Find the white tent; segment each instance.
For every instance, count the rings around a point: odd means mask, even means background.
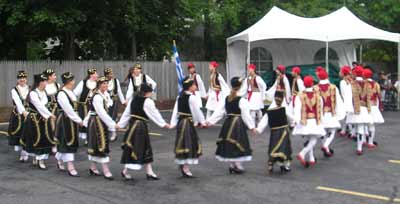
[[[250,51],[252,48],[261,47],[269,51],[272,57],[273,68],[280,64],[289,65],[314,64],[314,56],[319,49],[325,48],[326,55],[325,59],[326,67],[328,64],[328,48],[335,50],[339,58],[338,63],[339,66],[350,65],[352,61],[356,61],[356,48],[362,40],[380,40],[398,43],[399,57],[400,59],[400,34],[388,32],[374,27],[366,23],[361,20],[345,7],[340,9],[325,16],[314,18],[306,18],[297,16],[289,13],[277,7],[273,7],[265,16],[252,26],[242,32],[227,39],[227,70],[228,78],[235,76],[243,76],[246,72],[245,66],[250,62]],[[400,74],[400,60],[397,68]]]

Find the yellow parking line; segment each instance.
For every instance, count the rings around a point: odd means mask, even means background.
[[[400,164],[400,160],[388,160],[389,163]]]
[[[391,198],[384,196],[377,195],[364,193],[352,191],[327,187],[319,186],[315,188],[318,190],[332,192],[344,194],[349,195],[362,197],[369,198],[377,200],[390,201],[398,203],[400,203],[400,199],[399,198],[395,198],[392,200]]]

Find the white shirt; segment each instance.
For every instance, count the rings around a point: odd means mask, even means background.
[[[109,84],[108,90],[110,94],[113,94],[115,88],[117,88],[117,94],[121,103],[124,103],[125,102],[125,98],[122,92],[119,80],[117,79],[115,79],[116,81],[116,85],[115,83],[114,85],[114,79],[110,80],[108,83],[108,86]]]
[[[188,94],[190,94],[189,99],[189,106],[192,116],[194,122],[197,123],[204,124],[205,120],[203,113],[201,110],[201,108],[197,101],[196,97],[191,93],[186,91],[185,93]],[[177,125],[178,121],[178,116],[179,118],[178,111],[178,103],[179,95],[174,106],[173,112],[171,118],[171,123],[170,121],[171,127],[175,127]]]
[[[41,91],[38,89],[33,90],[35,91],[31,91],[29,95],[30,99],[30,103],[35,106],[35,107],[41,116],[46,119],[50,118],[50,117],[52,114],[46,107],[47,102],[48,104],[48,99],[45,91]]]
[[[110,132],[111,131],[115,131],[115,128],[116,122],[112,119],[104,108],[104,102],[108,103],[107,102],[107,96],[108,92],[104,92],[104,93],[99,92],[99,94],[96,94],[93,98],[92,104],[94,108],[95,112],[101,120],[103,122],[106,124]],[[88,116],[89,116],[94,113],[90,112],[89,112]],[[85,119],[85,123],[87,123],[87,119]],[[107,104],[106,104],[107,106],[109,105]],[[88,125],[86,124],[85,124],[86,126]]]
[[[252,118],[250,114],[249,103],[246,99],[242,98],[239,101],[239,107],[241,111],[241,117],[243,121],[249,129],[251,129],[255,128],[255,125]],[[224,117],[225,113],[226,115],[225,102],[227,100],[223,99],[225,100],[221,100],[219,104],[218,103],[218,107],[216,110],[211,116],[211,117],[207,119],[208,122],[212,124],[215,124]]]
[[[197,87],[201,97],[206,97],[207,95],[206,89],[205,88],[204,83],[200,75],[196,73],[195,75],[197,83]],[[188,75],[191,77],[192,77],[192,74]]]
[[[51,83],[47,84],[45,89],[48,96],[52,96],[56,94],[58,91],[58,87],[60,87],[60,85],[55,82],[56,83]]]
[[[97,82],[95,81],[93,81],[89,79],[86,82],[86,87],[90,90],[88,94],[88,97],[92,97],[93,95],[93,91],[96,87],[97,86]],[[78,85],[77,85],[73,91],[75,95],[79,98],[82,93],[84,84],[83,85],[84,81],[82,81],[84,80],[80,81]]]
[[[156,107],[154,102],[152,99],[148,98],[146,98],[144,102],[143,109],[149,119],[153,121],[154,123],[160,127],[164,127],[167,124]],[[118,123],[118,125],[122,128],[123,128],[128,124],[131,117],[131,106],[132,100],[130,100],[122,115],[120,120]]]
[[[82,123],[82,120],[74,109],[72,105],[70,104],[69,99],[73,102],[77,101],[77,99],[73,92],[72,91],[65,88],[61,89],[66,92],[67,93],[65,93],[61,91],[57,96],[57,101],[60,107],[64,112],[67,116],[69,118],[76,123]]]
[[[142,80],[143,74],[141,74],[137,76],[133,76],[133,82],[131,78],[129,81],[128,89],[126,95],[126,100],[128,100],[128,101],[132,99],[134,94],[134,85],[136,86],[140,86],[142,84]],[[153,92],[155,92],[157,84],[149,75],[146,75],[146,83],[150,84],[152,86]]]
[[[12,89],[11,92],[12,99],[16,106],[18,114],[23,114],[26,110],[24,105],[20,97],[15,89]],[[22,87],[22,86],[17,85],[16,87],[21,96],[23,100],[26,100],[26,98],[29,92],[29,86],[26,85]]]

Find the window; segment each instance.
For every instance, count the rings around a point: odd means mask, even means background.
[[[326,48],[320,48],[316,53],[314,57],[314,63],[316,64],[325,63]],[[329,63],[330,63],[336,66],[339,66],[339,59],[337,53],[334,49],[330,48],[328,48],[328,55]]]
[[[266,49],[261,47],[256,47],[250,50],[250,63],[252,63],[256,65],[257,69],[257,73],[262,76],[265,73],[273,70],[273,61],[271,53]]]

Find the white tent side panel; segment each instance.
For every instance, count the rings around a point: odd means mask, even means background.
[[[282,39],[280,40],[269,40],[259,41],[251,43],[251,49],[258,47],[264,48],[271,53],[273,62],[273,68],[280,64],[287,66],[294,65],[313,64],[315,63],[314,58],[318,50],[326,48],[324,42],[315,41]],[[243,41],[237,41],[228,47],[228,78],[235,76],[244,76],[246,72],[246,68],[247,42]],[[339,66],[350,65],[354,61],[356,61],[355,46],[351,41],[343,41],[339,42],[333,42],[329,44],[329,48],[333,49],[337,54],[339,59],[338,62]]]

